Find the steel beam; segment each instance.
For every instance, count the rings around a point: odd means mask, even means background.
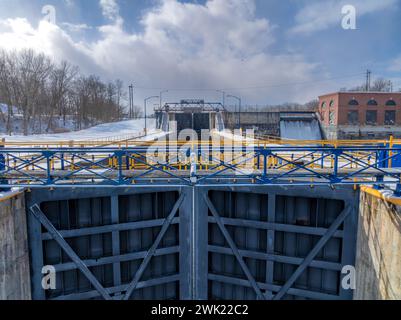
[[[224,225],[250,228],[266,230],[287,232],[303,234],[310,235],[316,235],[320,236],[324,235],[328,230],[325,228],[312,227],[283,224],[271,222],[254,221],[250,220],[239,219],[225,218],[220,218]],[[333,237],[342,238],[344,234],[342,230],[337,230],[333,235]],[[209,223],[217,223],[216,218],[212,217],[208,217]]]
[[[138,282],[136,289],[141,289],[170,283],[174,282],[179,281],[180,275],[172,275],[169,276],[142,281]],[[81,293],[77,293],[66,295],[62,295],[57,297],[51,300],[86,300],[96,298],[100,296],[99,292],[95,290],[85,292]],[[106,290],[110,295],[126,291],[128,286],[129,285],[121,285],[116,287],[106,288]],[[173,298],[175,297],[170,297]]]
[[[292,295],[311,299],[322,300],[341,300],[341,298],[335,295],[327,294],[303,289],[289,288],[288,293]],[[230,277],[221,275],[209,274],[208,277],[209,280],[218,282],[227,283],[238,286],[244,286],[242,287],[252,288],[251,284],[247,280]],[[258,282],[257,285],[262,289],[268,291],[275,292],[279,291],[282,287],[281,286],[263,283]]]
[[[120,231],[126,231],[144,229],[162,226],[164,222],[164,219],[157,219],[155,220],[150,220],[134,222],[117,224],[104,226],[84,228],[79,229],[67,230],[59,230],[59,233],[65,238],[71,238],[92,235],[100,234],[109,233]],[[52,235],[49,233],[43,233],[41,237],[43,241],[52,239]],[[176,217],[178,218],[174,218],[171,224],[177,224],[180,222],[180,218]]]
[[[274,254],[272,253],[264,253],[248,250],[238,250],[242,257],[251,258],[259,260],[264,260],[271,263],[275,262],[282,263],[297,265],[301,265],[304,259],[295,257]],[[326,270],[341,271],[342,267],[340,263],[329,262],[316,260],[313,260],[310,265],[311,267],[324,269]],[[218,246],[208,245],[208,251],[211,252],[218,253],[226,255],[233,255],[233,251],[229,248]],[[269,276],[273,274],[268,269]],[[272,283],[273,281],[272,279],[267,283]]]
[[[287,281],[277,294],[272,298],[275,300],[280,300],[288,291],[300,276],[310,264],[319,252],[326,244],[328,242],[335,232],[344,221],[350,213],[351,209],[347,206],[340,215],[335,220],[327,231],[325,235],[320,239],[301,264]]]
[[[253,276],[249,270],[242,257],[238,249],[230,235],[228,231],[221,220],[220,216],[213,204],[207,195],[204,195],[204,198],[209,209],[216,220],[217,224],[218,224],[219,228],[223,234],[236,258],[242,269],[249,281],[258,298],[260,299],[264,299],[264,295],[262,293]]]
[[[156,250],[173,220],[184,199],[184,195],[181,195],[174,206],[172,210],[166,219],[156,239],[151,247],[148,251],[145,257],[133,279],[127,288],[125,295],[123,296],[123,300],[128,300],[131,296],[134,290],[135,290],[142,275],[154,254]]]
[[[79,269],[96,289],[101,295],[105,300],[111,300],[112,298],[110,295],[91,272],[86,265],[72,249],[71,247],[65,240],[49,220],[41,210],[38,205],[33,205],[30,209],[32,213],[35,217],[47,230],[51,234],[53,238],[60,246],[69,257],[77,266]]]
[[[120,255],[108,257],[105,257],[97,259],[86,259],[82,261],[89,267],[95,267],[110,264],[132,261],[142,259],[146,257],[147,251],[138,252]],[[78,268],[74,262],[69,262],[65,263],[54,265],[56,272],[62,272],[72,270],[74,270]],[[173,247],[169,247],[156,250],[154,256],[161,256],[168,255],[176,253],[179,253],[179,246],[175,246]]]

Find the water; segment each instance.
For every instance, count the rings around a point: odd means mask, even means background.
[[[300,120],[294,120],[289,119],[285,120],[280,120],[280,126],[281,138],[285,139],[304,140],[322,140],[321,132],[318,120],[314,119]]]

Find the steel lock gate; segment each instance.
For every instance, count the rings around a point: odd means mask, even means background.
[[[33,299],[135,299],[139,300],[198,299],[238,300],[259,299],[352,299],[352,292],[341,287],[343,265],[354,265],[355,258],[358,193],[350,188],[319,188],[263,186],[237,187],[175,187],[56,189],[52,191],[36,189],[27,195],[27,206]],[[53,267],[56,272],[56,289],[43,290],[43,266]]]

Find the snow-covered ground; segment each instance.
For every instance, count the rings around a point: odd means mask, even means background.
[[[145,119],[137,119],[135,120],[130,120],[112,123],[103,124],[84,130],[74,132],[54,134],[45,134],[24,136],[20,135],[13,136],[1,135],[0,137],[5,139],[9,142],[28,142],[32,141],[35,142],[68,141],[74,140],[75,141],[89,141],[116,138],[116,141],[120,136],[122,140],[127,137],[139,135],[144,132],[145,123]],[[155,129],[155,119],[148,119],[147,121],[148,131],[149,135],[154,135],[159,132]]]
[[[108,123],[96,126],[85,130],[68,133],[21,136],[14,136],[0,135],[1,138],[6,138],[6,141],[13,142],[33,142],[37,143],[46,141],[50,142],[55,141],[94,141],[110,139],[117,140],[131,137],[144,135],[145,119],[139,119],[137,120],[130,120],[112,123]],[[155,119],[147,119],[148,135],[137,140],[150,141],[166,135],[166,133],[155,129]],[[0,192],[0,199],[7,197],[12,196],[22,190],[21,188],[13,188],[9,191],[5,192]]]

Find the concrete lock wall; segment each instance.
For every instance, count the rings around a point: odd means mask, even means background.
[[[238,128],[238,123],[240,119],[241,122],[241,128],[244,130],[248,129],[252,129],[256,130],[260,133],[269,135],[280,136],[280,112],[241,112],[240,118],[239,120],[239,114],[234,112],[224,112],[223,116],[225,125],[227,129],[233,130]]]
[[[6,198],[0,199],[0,300],[29,300],[31,296],[29,261],[27,235],[26,215],[25,208],[25,198],[24,193],[15,193]]]
[[[356,265],[357,287],[354,298],[359,300],[396,299],[401,299],[401,207],[395,206],[385,201],[367,193],[361,192],[359,218],[357,249]]]

